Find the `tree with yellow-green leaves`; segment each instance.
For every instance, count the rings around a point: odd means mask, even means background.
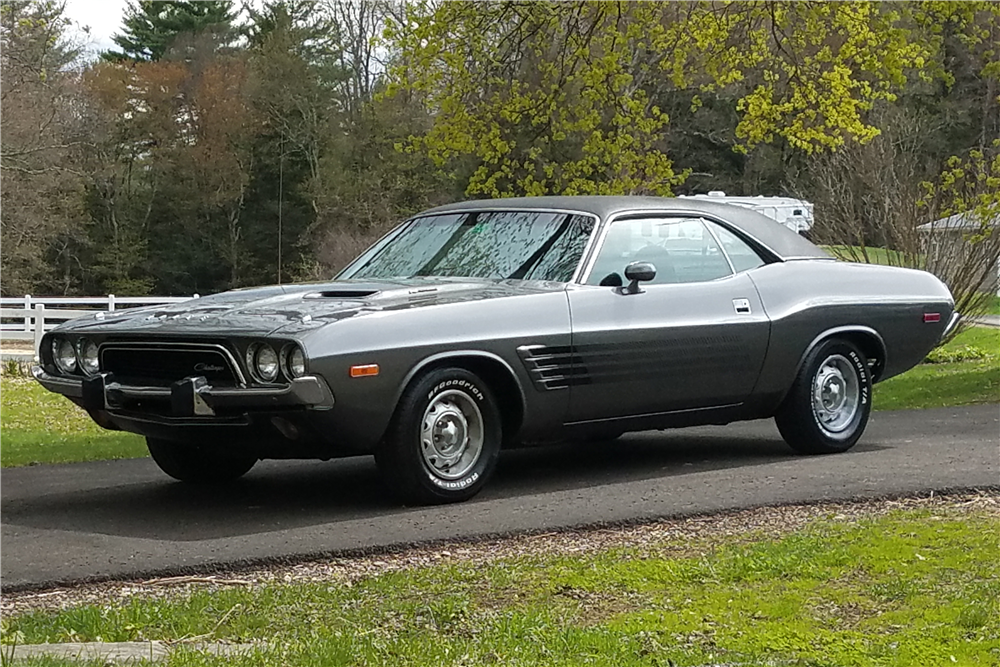
[[[413,137],[400,148],[423,153],[468,182],[467,195],[670,193],[688,174],[673,162],[665,147],[672,121],[658,101],[674,92],[689,94],[693,112],[706,95],[727,96],[738,115],[732,146],[738,152],[776,141],[805,154],[834,150],[848,142],[868,142],[880,132],[867,118],[875,103],[892,102],[907,80],[940,77],[947,71],[939,62],[942,22],[962,25],[969,41],[990,52],[989,29],[983,28],[981,13],[995,11],[986,3],[759,2],[453,2],[414,4],[387,29],[387,39],[400,51],[388,94],[418,94],[435,117],[429,132]]]

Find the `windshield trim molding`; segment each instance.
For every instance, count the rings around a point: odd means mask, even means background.
[[[551,213],[586,217],[594,220],[594,227],[584,247],[577,265],[571,277],[563,284],[573,284],[578,282],[594,248],[598,236],[601,231],[601,218],[596,214],[581,210],[546,207],[506,207],[498,205],[471,208],[452,211],[427,212],[411,216],[389,231],[373,244],[367,248],[335,276],[335,280],[351,279],[356,266],[371,258],[372,251],[376,251],[396,237],[404,229],[419,219],[453,215],[488,213]]]

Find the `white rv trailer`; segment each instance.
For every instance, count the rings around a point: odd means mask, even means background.
[[[796,232],[805,235],[812,226],[814,221],[813,212],[814,207],[812,203],[807,201],[784,197],[756,196],[728,196],[722,191],[711,191],[707,194],[682,195],[681,198],[691,198],[730,204],[752,209],[775,220]]]

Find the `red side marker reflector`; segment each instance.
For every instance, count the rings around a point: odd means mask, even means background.
[[[350,377],[354,378],[370,376],[375,376],[379,374],[379,364],[368,364],[366,365],[356,365],[350,367]]]
[[[936,323],[940,322],[941,318],[940,313],[924,313],[923,318],[924,323]]]

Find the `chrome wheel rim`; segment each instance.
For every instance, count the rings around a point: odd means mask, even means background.
[[[484,440],[484,426],[481,411],[472,398],[462,391],[449,390],[435,396],[425,411],[421,423],[421,452],[425,466],[434,475],[445,480],[455,480],[467,475],[477,463],[483,450]]]
[[[814,376],[812,398],[813,417],[821,428],[831,433],[840,433],[849,427],[858,412],[860,403],[860,384],[857,373],[851,361],[841,355],[831,355],[824,360]]]

